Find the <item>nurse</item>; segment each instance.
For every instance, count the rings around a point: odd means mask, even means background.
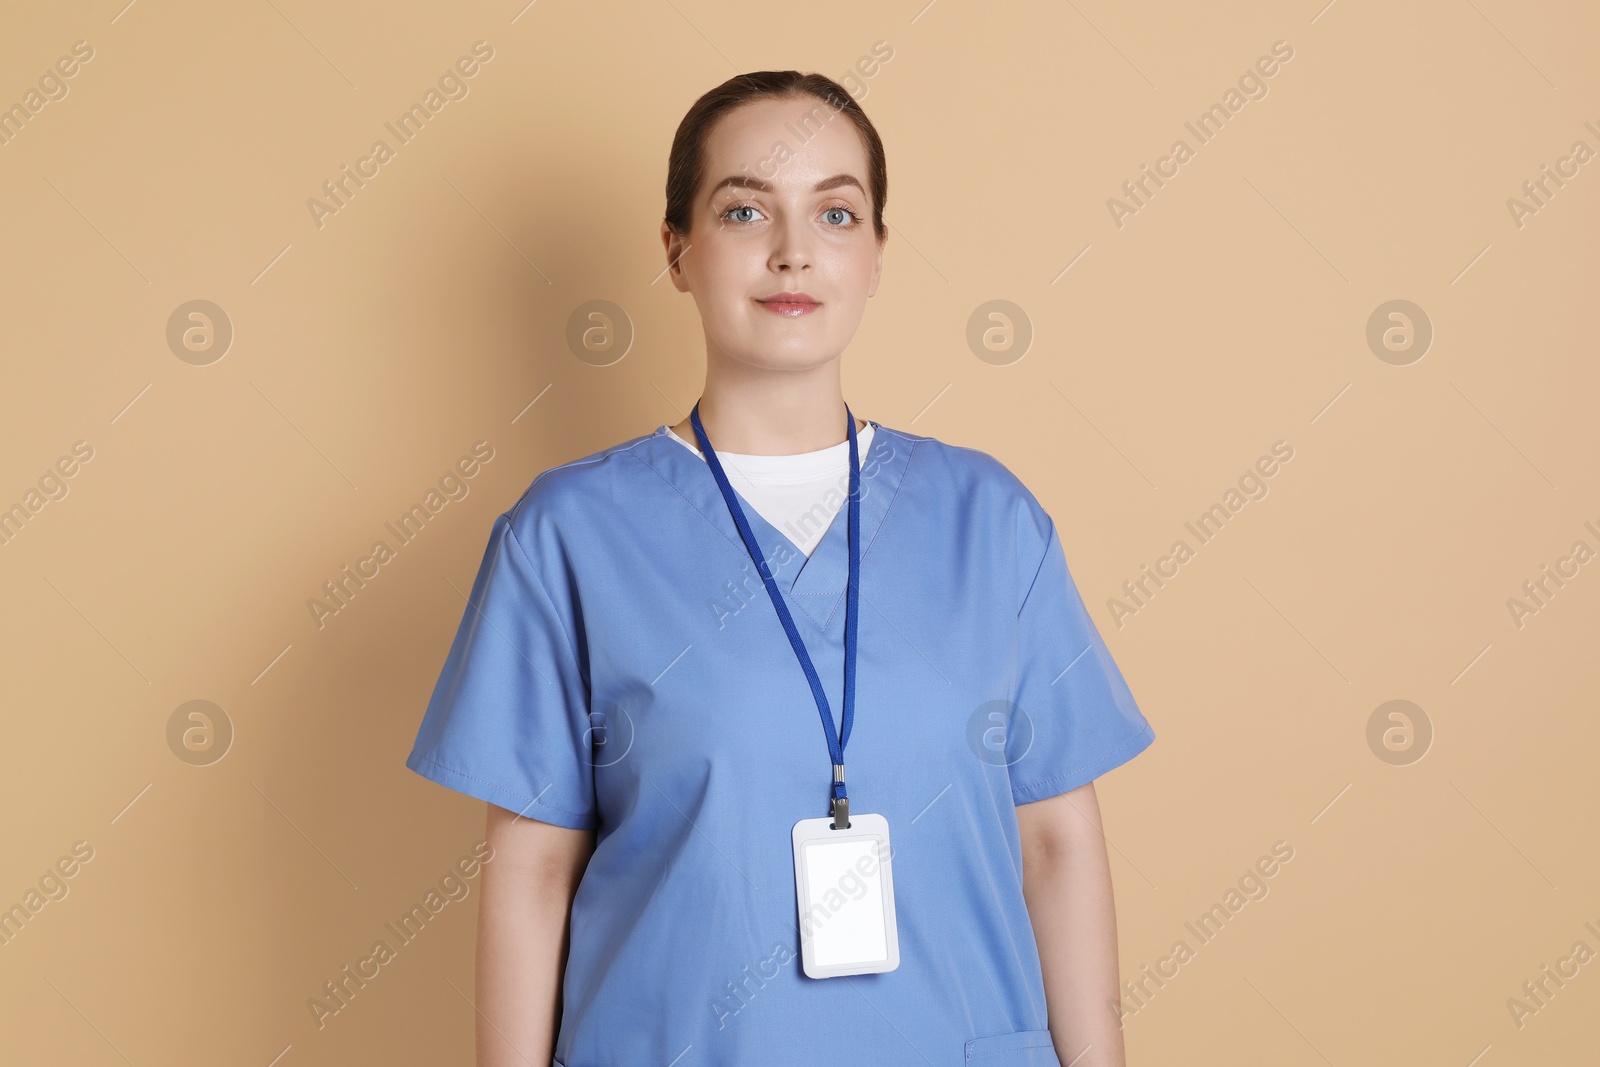
[[[479,1065],[780,1067],[824,1064],[924,1067],[1109,1067],[1123,1063],[1112,889],[1093,781],[1150,746],[1155,736],[1087,613],[1066,565],[1058,528],[1028,489],[991,455],[855,417],[843,399],[840,361],[881,278],[887,169],[880,137],[840,85],[816,74],[761,72],[736,77],[700,97],[681,122],[670,150],[662,236],[672,284],[695,299],[705,333],[705,386],[688,418],[543,472],[492,526],[481,566],[406,766],[436,782],[487,802],[492,860],[483,866],[475,992]]]

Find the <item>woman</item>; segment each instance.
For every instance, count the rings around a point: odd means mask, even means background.
[[[478,1064],[558,1063],[571,1067],[844,1064],[995,1067],[1121,1064],[1114,910],[1092,779],[1143,751],[1154,737],[1075,591],[1052,520],[1007,468],[986,454],[854,418],[843,399],[839,364],[881,275],[886,174],[881,140],[859,107],[836,83],[815,74],[764,72],[737,77],[701,97],[681,122],[671,150],[662,236],[674,286],[694,296],[704,327],[708,372],[691,417],[542,473],[494,527],[466,611],[406,765],[433,780],[489,802],[477,961]],[[829,886],[807,846],[866,841],[862,867]]]

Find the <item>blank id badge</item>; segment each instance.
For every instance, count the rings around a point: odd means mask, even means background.
[[[882,815],[850,813],[848,829],[834,830],[832,817],[802,819],[794,825],[792,833],[803,971],[810,978],[889,972],[898,968],[899,958],[889,835],[886,819]]]

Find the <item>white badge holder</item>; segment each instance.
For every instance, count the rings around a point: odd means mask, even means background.
[[[889,835],[886,819],[882,815],[850,813],[847,829],[833,829],[833,817],[802,819],[794,825],[792,832],[803,972],[810,978],[889,972],[898,968],[899,958]]]

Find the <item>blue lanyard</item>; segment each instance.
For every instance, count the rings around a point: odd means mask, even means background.
[[[809,683],[819,711],[833,765],[832,799],[830,806],[835,830],[849,827],[843,755],[853,722],[859,586],[859,525],[858,502],[860,487],[857,435],[853,416],[846,405],[849,447],[849,493],[847,511],[849,557],[846,604],[842,731],[836,735],[827,696],[791,615],[761,553],[760,547],[701,423],[697,402],[690,416],[697,440],[749,553],[758,570],[790,642]]]

